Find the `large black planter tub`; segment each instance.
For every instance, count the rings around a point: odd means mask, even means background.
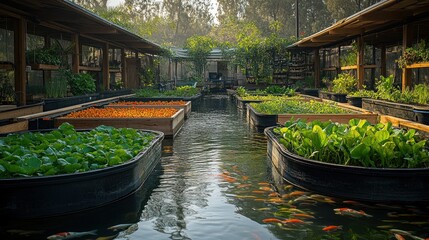
[[[142,131],[154,134],[152,141],[141,151],[131,159],[121,164],[90,171],[48,176],[37,176],[0,179],[0,190],[1,194],[0,203],[0,215],[3,219],[12,218],[35,218],[68,214],[106,205],[116,201],[132,193],[144,183],[155,167],[160,162],[161,152],[161,146],[164,135],[162,132],[143,130]]]
[[[280,143],[278,138],[273,132],[273,128],[267,128],[264,132],[267,137],[267,154],[272,166],[279,172],[286,181],[298,187],[325,195],[357,200],[375,202],[425,202],[429,201],[429,169],[425,168],[404,169],[394,168],[371,168],[340,165],[311,160],[304,158],[290,152]]]

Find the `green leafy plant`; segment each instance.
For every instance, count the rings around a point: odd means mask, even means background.
[[[247,96],[248,94],[245,88],[246,87],[240,86],[238,88],[237,86],[236,92],[238,96],[243,97]]]
[[[200,89],[192,87],[193,86],[184,86],[180,87],[175,88],[177,89],[172,90],[168,90],[161,92],[159,90],[152,88],[147,87],[145,88],[140,89],[135,92],[137,97],[191,97],[200,94]]]
[[[71,93],[76,96],[81,95],[89,94],[90,93],[94,93],[96,90],[95,80],[93,78],[89,73],[84,73],[76,74],[72,72],[68,70],[67,69],[66,74],[68,77],[68,83],[70,87]]]
[[[352,119],[348,124],[341,124],[330,122],[325,122],[315,121],[307,123],[300,120],[296,121],[292,120],[285,123],[283,127],[274,128],[274,132],[278,135],[280,143],[284,145],[290,152],[306,158],[324,162],[347,165],[382,168],[425,168],[429,167],[429,152],[426,139],[424,140],[412,129],[410,130],[396,129],[392,127],[391,123],[372,125],[365,120]]]
[[[355,42],[354,41],[351,45],[352,47],[350,51],[347,54],[341,55],[340,62],[341,66],[352,66],[357,64],[357,58],[358,52],[357,43]]]
[[[343,74],[339,74],[332,82],[332,91],[335,93],[347,94],[347,93],[355,91],[357,86],[357,82],[356,78],[351,75],[346,73],[341,73]]]
[[[68,85],[68,80],[66,75],[64,71],[59,71],[57,75],[46,82],[45,87],[46,97],[49,98],[59,98],[64,97],[67,95]]]
[[[265,88],[264,92],[267,94],[279,94],[292,96],[296,94],[295,91],[295,89],[286,87],[287,86],[281,86],[273,85]]]
[[[403,55],[400,56],[398,60],[395,61],[398,63],[399,68],[404,68],[408,65],[410,65],[414,63],[425,62],[429,61],[429,46],[426,42],[426,41],[422,39],[415,46],[407,48],[404,52]]]
[[[38,48],[40,49],[36,49],[27,51],[27,62],[31,64],[33,63],[38,64],[60,65],[61,65],[62,61],[61,56],[57,54],[55,48]]]
[[[144,149],[148,147],[154,136],[153,134],[139,131],[139,130],[127,128],[116,128],[104,126],[100,126],[88,132],[77,132],[72,125],[65,123],[56,130],[51,131],[47,133],[41,133],[31,132],[19,134],[11,134],[6,137],[0,138],[0,178],[12,178],[36,176],[44,176],[82,172],[104,168],[124,163],[131,159]]]
[[[278,100],[264,102],[260,103],[249,103],[257,112],[264,114],[284,114],[288,113],[293,114],[329,114],[348,113],[352,112],[339,107],[334,103],[318,102],[312,100],[306,101],[291,99],[286,100],[282,99]]]
[[[350,93],[349,92],[347,96],[354,97],[364,97],[371,98],[375,96],[375,92],[371,90],[362,89],[358,90]]]
[[[195,71],[197,76],[203,76],[204,69],[207,63],[207,58],[215,46],[216,44],[214,40],[207,36],[194,36],[187,39],[185,45],[185,49],[187,49],[192,62],[194,65]]]

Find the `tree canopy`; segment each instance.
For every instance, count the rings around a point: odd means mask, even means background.
[[[276,23],[281,23],[282,27],[274,30],[278,37],[289,39],[295,35],[296,29],[295,24],[296,0],[219,0],[215,1],[207,0],[126,0],[122,5],[114,7],[108,7],[109,0],[73,0],[73,1],[115,23],[122,26],[147,39],[163,45],[184,46],[188,38],[195,35],[212,37],[216,41],[227,41],[231,43],[237,43],[243,28],[250,30],[245,26],[254,26],[260,36],[269,37],[274,31],[272,25]],[[298,10],[299,14],[299,37],[305,37],[321,30],[345,17],[349,16],[382,0],[351,0],[346,4],[341,0],[299,0]]]

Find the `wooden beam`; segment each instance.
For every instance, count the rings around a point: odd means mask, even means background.
[[[72,47],[73,45],[72,54],[72,71],[75,73],[79,73],[80,59],[81,47],[80,49],[79,35],[77,34],[72,34]]]
[[[358,51],[357,58],[357,76],[358,80],[357,87],[358,89],[362,89],[364,84],[364,49],[365,51],[364,41],[362,36],[359,36],[357,40]]]
[[[108,45],[107,43],[103,45],[102,52],[103,56],[102,63],[102,74],[103,90],[109,90],[110,88],[110,81],[109,76],[110,78],[109,63],[109,53],[108,48],[109,50],[109,43]]]
[[[380,73],[382,76],[386,76],[387,72],[386,65],[386,47],[387,46],[383,45],[380,47],[381,51],[380,66]]]
[[[14,34],[14,45],[15,77],[15,92],[17,97],[18,105],[26,105],[26,82],[27,78],[26,69],[26,58],[25,54],[26,50],[27,25],[27,21],[24,19],[17,19],[16,22]]]
[[[314,87],[318,88],[319,87],[320,87],[321,78],[320,61],[320,57],[319,50],[321,49],[317,48],[319,49],[315,49],[314,54]]]
[[[121,48],[121,67],[122,79],[124,86],[124,88],[128,88],[129,85],[128,84],[127,72],[126,57],[125,49],[123,48]]]
[[[409,24],[404,24],[403,27],[403,35],[402,52],[405,53],[406,48],[410,47],[412,46],[413,38],[413,33],[412,26],[408,25]],[[411,77],[412,77],[411,73],[412,75],[411,69],[407,68],[403,68],[402,71],[402,91],[406,90],[406,88],[411,86],[412,81]]]

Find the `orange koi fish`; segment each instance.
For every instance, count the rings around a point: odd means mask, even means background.
[[[401,235],[397,233],[394,234],[395,238],[395,239],[400,240],[405,240],[405,238]]]
[[[236,187],[239,188],[246,188],[252,186],[252,184],[240,184]]]
[[[277,197],[280,195],[276,192],[272,192],[274,193],[271,193],[267,196],[272,197]]]
[[[290,193],[289,192],[289,197],[297,196],[301,196],[307,194],[307,192],[301,191],[294,191]]]
[[[263,186],[268,186],[271,184],[267,182],[259,182],[258,185]]]
[[[334,208],[335,214],[344,215],[346,215],[354,217],[361,217],[363,216],[368,217],[372,217],[372,215],[366,214],[364,211],[360,210],[358,211],[353,209],[347,208],[336,208],[335,210]]]
[[[263,191],[274,191],[269,187],[260,187],[259,189]]]
[[[242,180],[246,181],[250,178],[248,176],[242,176]]]
[[[343,229],[342,228],[342,226],[341,226],[329,225],[331,226],[327,226],[322,229],[324,231],[329,232],[339,230]]]
[[[264,194],[267,192],[260,190],[253,190],[252,193],[259,194]]]
[[[265,223],[283,223],[283,221],[279,219],[275,218],[268,218],[261,220]]]
[[[305,223],[305,222],[299,219],[291,218],[293,219],[288,219],[283,221],[284,224],[301,224]]]

